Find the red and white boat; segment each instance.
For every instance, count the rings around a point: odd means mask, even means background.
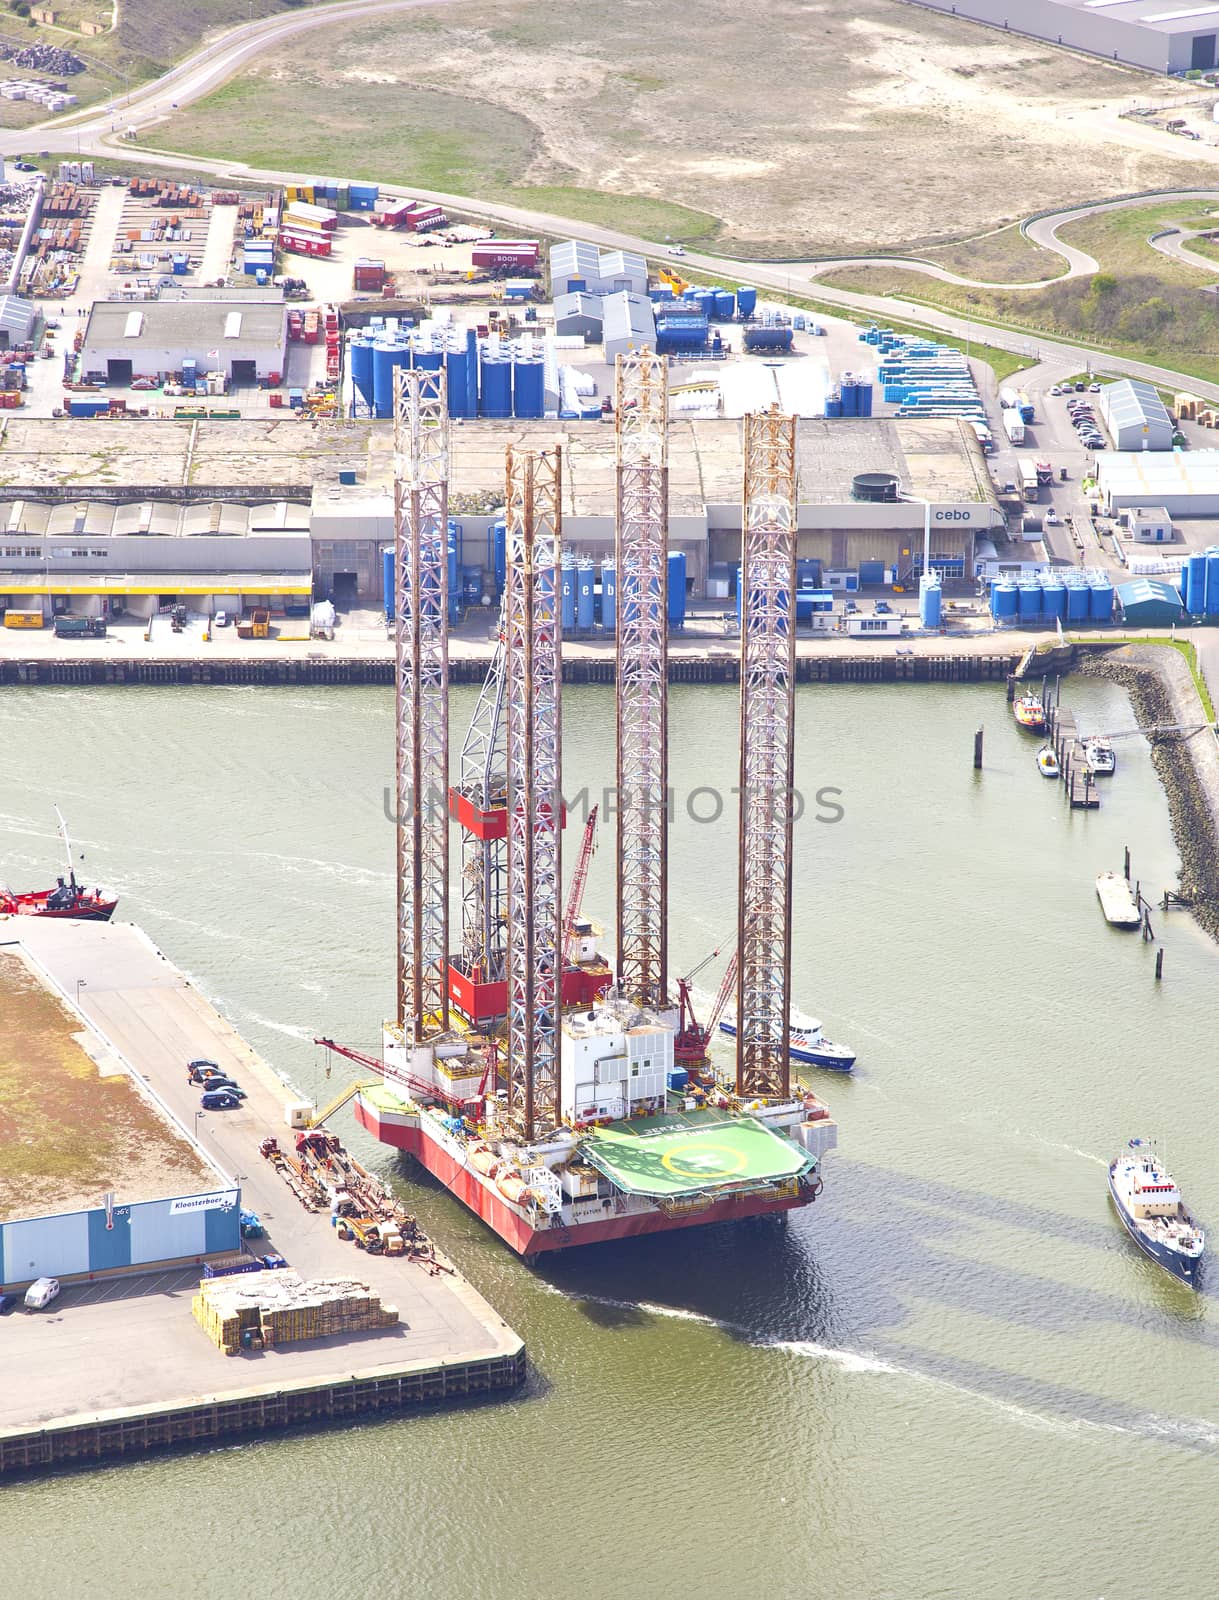
[[[66,823],[56,807],[59,832],[65,847],[68,869],[67,876],[60,875],[51,889],[16,892],[0,884],[0,915],[20,915],[93,921],[108,921],[117,907],[117,897],[99,887],[87,888],[77,883]]]

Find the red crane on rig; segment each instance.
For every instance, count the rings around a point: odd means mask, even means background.
[[[678,979],[680,1019],[674,1042],[674,1063],[687,1069],[706,1065],[710,1042],[732,994],[738,969],[738,956],[735,950],[729,960],[705,1027],[699,1024],[694,1010],[690,986],[701,971],[720,955],[718,946],[685,977]]]
[[[570,886],[564,921],[564,934],[563,955],[565,964],[570,964],[575,960],[576,926],[579,921],[590,864],[595,847],[595,832],[598,813],[598,807],[594,804],[588,817],[580,852]]]

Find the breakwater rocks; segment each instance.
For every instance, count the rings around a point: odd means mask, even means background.
[[[1199,925],[1219,941],[1219,748],[1211,731],[1202,730],[1150,734],[1152,760],[1166,792],[1174,838],[1181,860],[1179,894],[1189,905]],[[1179,651],[1165,646],[1129,646],[1110,653],[1082,653],[1076,669],[1084,675],[1103,677],[1126,688],[1140,726],[1151,728],[1201,722],[1204,715],[1188,665]]]

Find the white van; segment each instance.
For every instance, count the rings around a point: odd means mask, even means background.
[[[51,1277],[40,1277],[31,1284],[25,1293],[24,1304],[26,1311],[43,1310],[59,1296],[61,1287],[59,1280]]]

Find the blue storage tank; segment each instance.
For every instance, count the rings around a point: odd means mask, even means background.
[[[1206,573],[1206,557],[1204,553],[1194,553],[1189,555],[1183,569],[1183,600],[1185,608],[1191,614],[1200,616],[1205,614]]]
[[[468,409],[468,351],[464,348],[450,348],[446,353],[444,359],[447,377],[447,409],[450,417],[465,418],[472,415]]]
[[[1205,615],[1209,617],[1219,616],[1219,547],[1211,546],[1206,550]]]
[[[1048,618],[1066,619],[1067,611],[1067,597],[1066,586],[1060,577],[1048,576],[1042,579],[1042,604],[1044,613]]]
[[[462,610],[462,593],[459,578],[459,531],[450,519],[446,537],[447,551],[448,616],[450,624],[455,625],[460,621]]]
[[[393,416],[393,374],[395,367],[409,365],[410,353],[404,341],[389,339],[383,339],[374,343],[372,351],[373,371],[373,407],[376,418],[388,418]]]
[[[591,631],[595,623],[595,564],[591,558],[582,558],[577,562],[576,579],[576,626],[582,631]]]
[[[1112,582],[1106,578],[1094,578],[1089,587],[1089,620],[1101,623],[1108,623],[1112,621],[1114,604],[1114,590]]]
[[[757,326],[746,329],[743,340],[743,348],[749,351],[783,351],[792,349],[793,333],[791,327],[765,326]]]
[[[857,399],[857,414],[862,417],[868,417],[872,416],[873,396],[873,384],[869,381],[861,381],[856,385]]]
[[[616,599],[617,593],[615,564],[606,560],[602,563],[601,574],[602,597],[601,610],[602,626],[608,631],[616,630]]]
[[[1066,580],[1067,600],[1067,618],[1071,623],[1087,621],[1090,610],[1090,591],[1087,581],[1078,575],[1068,575]]]
[[[919,606],[920,622],[924,629],[937,629],[941,626],[942,612],[942,586],[937,574],[925,575],[920,579]]]
[[[493,557],[493,567],[497,593],[502,594],[506,584],[506,521],[498,520],[491,525],[490,532]]]
[[[480,415],[487,418],[509,418],[512,414],[512,364],[503,358],[488,359],[484,352],[480,365]]]
[[[1018,613],[1018,592],[1016,584],[1010,580],[999,580],[995,585],[992,597],[992,610],[996,620],[1005,622],[1014,621]]]
[[[684,627],[686,608],[687,558],[685,552],[669,552],[667,573],[668,585],[667,620],[670,627]]]
[[[1021,621],[1033,620],[1041,616],[1041,589],[1038,582],[1022,580],[1018,586],[1018,612]]]
[[[717,288],[715,296],[715,307],[717,319],[723,321],[732,320],[735,314],[736,299],[732,291]]]
[[[544,372],[542,359],[538,356],[515,362],[513,372],[513,413],[515,417],[525,419],[541,419],[544,414]]]
[[[394,563],[395,553],[393,545],[382,548],[384,614],[387,621],[395,620],[396,604],[396,594],[394,574]]]
[[[748,318],[754,314],[757,301],[757,291],[755,287],[742,285],[736,289],[736,311],[739,318]]]
[[[444,363],[446,355],[440,350],[435,348],[412,346],[411,357],[411,364],[417,369],[425,371],[439,371]]]
[[[561,626],[565,632],[576,627],[576,595],[577,577],[574,557],[564,554],[562,558],[560,580]]]
[[[845,417],[858,415],[858,395],[855,380],[847,375],[844,375],[840,384],[841,408],[841,415]]]
[[[476,606],[481,603],[483,591],[483,575],[482,568],[477,566],[462,566],[461,571],[461,589],[462,603],[464,607]]]
[[[474,328],[467,328],[466,333],[466,375],[465,416],[475,419],[478,415],[479,371],[477,336]]]
[[[826,417],[831,418],[842,417],[843,411],[841,396],[832,394],[827,398],[826,405]]]

